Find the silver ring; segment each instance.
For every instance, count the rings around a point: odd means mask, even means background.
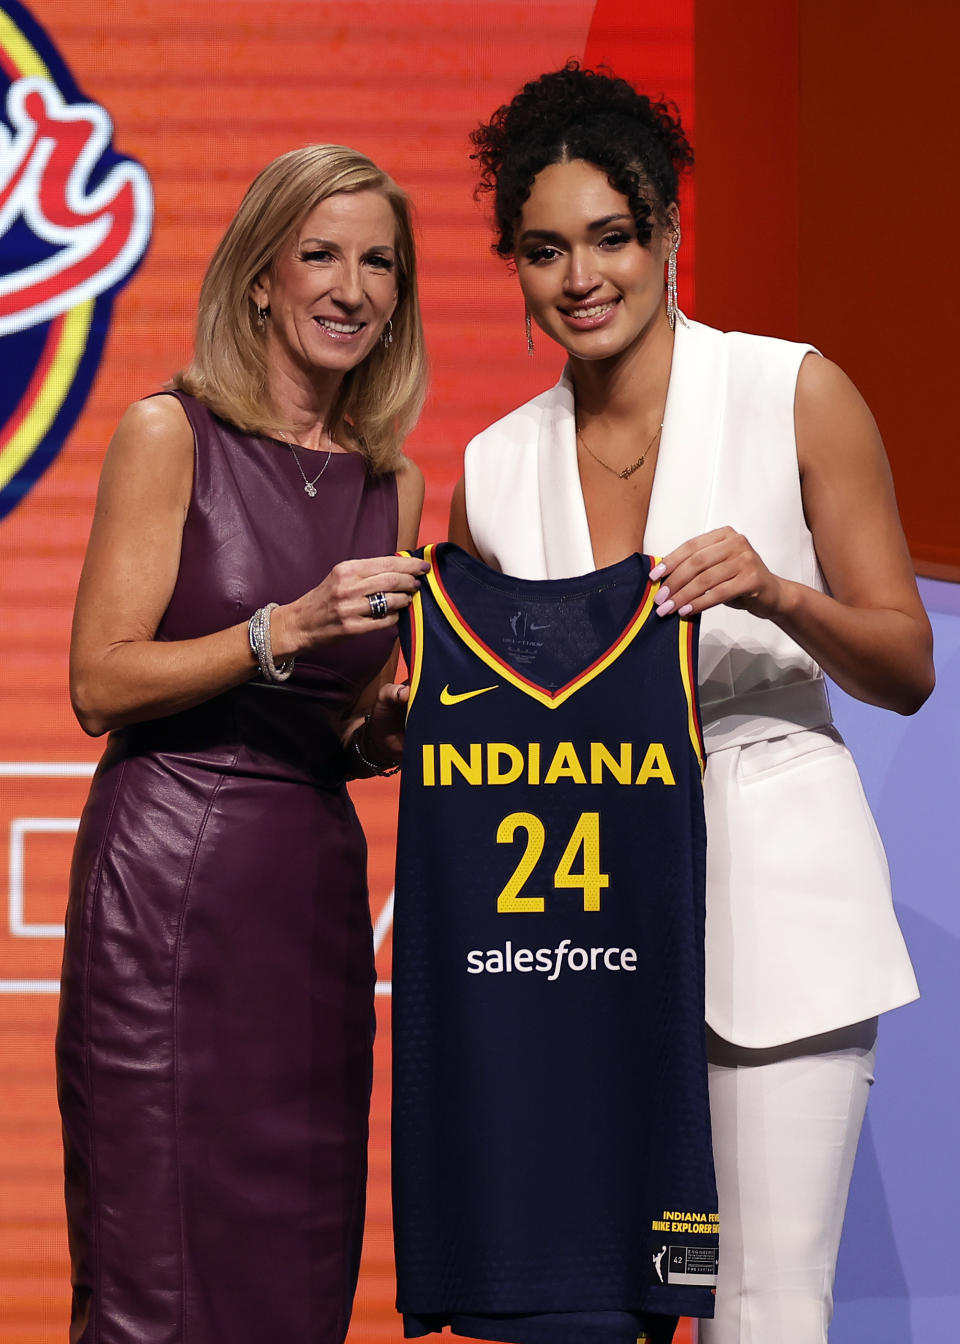
[[[373,619],[381,619],[387,617],[389,613],[387,601],[383,592],[378,592],[366,595],[370,610],[370,614]]]

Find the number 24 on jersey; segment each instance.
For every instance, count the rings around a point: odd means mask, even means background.
[[[578,888],[583,891],[583,910],[600,911],[601,890],[609,886],[609,875],[600,871],[599,812],[583,812],[576,823],[553,875],[553,889]],[[497,842],[503,844],[512,843],[518,830],[526,831],[526,844],[524,852],[512,875],[498,896],[497,907],[499,913],[543,913],[546,899],[542,896],[524,896],[520,894],[534,870],[543,852],[546,839],[546,830],[540,818],[529,812],[514,812],[505,817],[498,827]],[[581,856],[580,871],[573,871],[577,856]]]

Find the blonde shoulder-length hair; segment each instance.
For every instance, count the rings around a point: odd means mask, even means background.
[[[287,152],[269,163],[253,181],[208,266],[199,297],[193,361],[171,381],[173,386],[196,397],[218,416],[247,433],[273,436],[293,430],[270,404],[265,344],[250,289],[258,276],[269,270],[299,224],[317,203],[339,192],[376,191],[391,205],[395,221],[398,299],[392,318],[392,343],[385,348],[379,340],[364,361],[345,375],[326,430],[334,439],[345,434],[364,455],[372,472],[393,473],[401,463],[401,444],[417,420],[426,392],[426,355],[418,297],[415,248],[410,205],[406,194],[366,156],[344,146],[317,144]]]

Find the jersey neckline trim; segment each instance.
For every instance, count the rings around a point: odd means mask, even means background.
[[[438,606],[453,631],[478,658],[513,686],[549,709],[557,708],[612,664],[632,642],[650,615],[659,585],[647,579],[643,594],[637,608],[613,643],[586,668],[553,693],[521,674],[485,644],[461,614],[443,582],[436,559],[437,543],[423,547],[424,558],[432,565],[426,578]],[[582,577],[593,585],[599,573],[607,573],[638,561],[638,557],[630,557],[605,571],[599,571]],[[509,578],[507,584],[521,585],[529,581]],[[571,580],[556,580],[558,586],[569,586]],[[461,552],[467,561],[473,561],[467,552]],[[652,568],[658,560],[654,556]]]

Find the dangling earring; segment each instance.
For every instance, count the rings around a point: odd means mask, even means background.
[[[683,325],[687,325],[684,317],[678,306],[677,299],[677,253],[682,238],[678,228],[674,234],[671,249],[669,254],[667,268],[666,309],[667,317],[671,330],[675,329],[678,317]]]
[[[525,328],[527,349],[528,355],[534,355],[534,344],[532,334],[532,330],[531,317],[529,311],[525,309]]]
[[[257,303],[257,318],[256,316],[257,325],[260,331],[264,330],[266,326],[266,318],[269,312],[269,307],[262,307]]]
[[[393,333],[392,318],[390,318],[381,333],[380,338],[381,343],[384,348],[389,348],[393,341]]]

